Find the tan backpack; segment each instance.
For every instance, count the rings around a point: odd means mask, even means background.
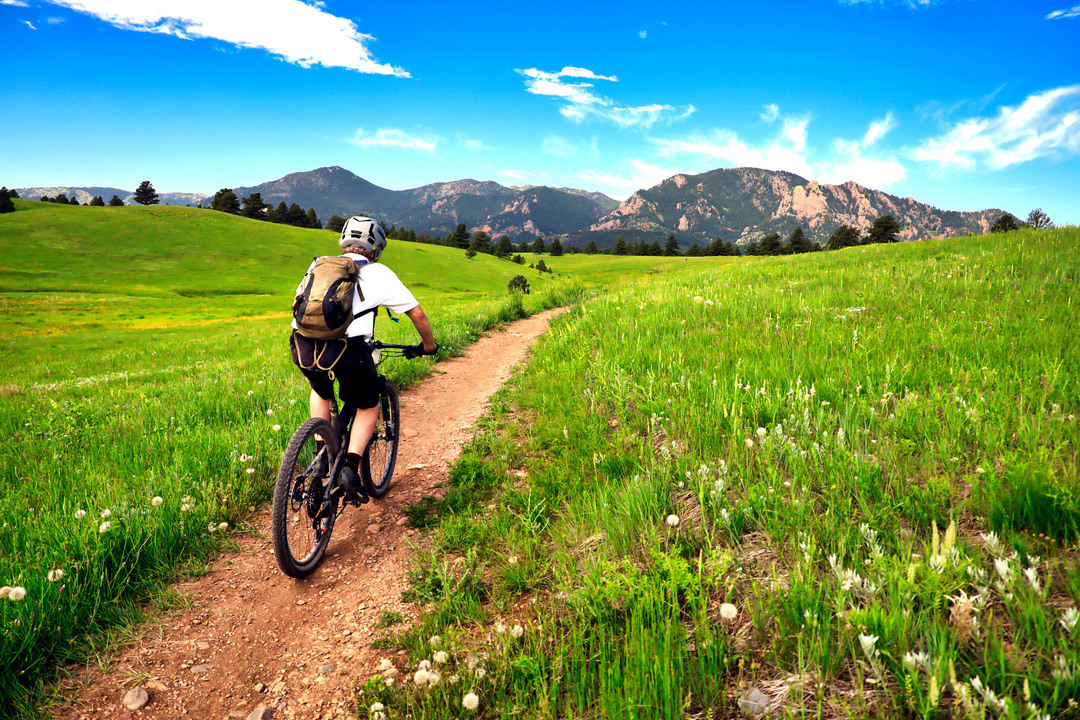
[[[330,340],[342,337],[353,320],[366,313],[353,314],[353,289],[357,290],[362,301],[363,295],[358,289],[359,270],[355,260],[345,256],[324,256],[316,259],[303,280],[293,303],[293,314],[298,334],[317,340]]]

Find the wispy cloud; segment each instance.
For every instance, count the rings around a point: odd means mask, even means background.
[[[421,137],[409,134],[399,129],[382,128],[377,130],[374,134],[368,134],[362,129],[358,129],[353,137],[348,141],[363,149],[392,147],[396,148],[432,152],[437,148],[439,137]]]
[[[1054,11],[1048,14],[1045,19],[1049,20],[1073,18],[1080,17],[1080,4],[1071,8]]]
[[[544,140],[541,146],[541,151],[546,154],[563,159],[587,159],[594,160],[599,158],[599,151],[597,137],[588,142],[574,142],[557,135],[549,135]]]
[[[781,130],[773,137],[759,143],[748,142],[729,129],[716,129],[707,134],[698,133],[682,139],[652,138],[659,158],[683,158],[686,164],[704,169],[721,165],[755,167],[793,172],[807,178],[836,183],[852,180],[873,187],[887,187],[906,178],[906,167],[893,155],[876,151],[874,146],[897,124],[892,114],[888,112],[884,118],[871,122],[863,138],[853,140],[837,139],[825,150],[819,150],[808,143],[809,116],[783,117]]]
[[[526,171],[514,170],[507,169],[501,171],[501,175],[511,178],[515,180],[526,181],[537,176],[534,173]]]
[[[625,198],[640,189],[651,187],[674,175],[679,174],[680,170],[674,167],[657,165],[638,159],[631,159],[624,173],[601,173],[590,169],[576,174],[577,178],[585,182],[588,187],[600,188],[604,192],[614,198]]]
[[[470,151],[477,152],[491,150],[492,148],[480,140],[472,138],[464,133],[457,133],[457,138],[459,145]]]
[[[665,104],[655,104],[640,106],[622,106],[593,90],[594,86],[591,82],[566,82],[564,78],[617,82],[617,77],[598,75],[587,69],[568,66],[557,72],[548,72],[533,68],[517,71],[526,77],[525,85],[528,92],[539,95],[559,98],[567,103],[559,110],[562,115],[573,122],[580,122],[592,116],[610,121],[623,128],[649,128],[660,121],[671,122],[686,118],[696,110],[692,105],[678,107]]]
[[[299,0],[187,0],[181,4],[170,0],[47,0],[52,3],[91,15],[122,29],[160,33],[184,39],[211,38],[240,47],[264,49],[290,63],[305,67],[316,65],[344,68],[363,73],[410,76],[404,69],[375,61],[367,47],[373,37],[360,32],[353,21],[325,12],[322,2],[307,3]]]
[[[763,110],[760,117],[764,122],[769,123],[775,122],[775,120],[779,117],[780,109],[778,105],[774,103],[771,103],[763,106]]]
[[[647,31],[645,30],[641,30],[638,34],[639,38],[644,39],[648,38],[647,37]]]
[[[29,21],[24,20],[23,22],[32,30],[37,30],[37,28]]]
[[[925,140],[911,153],[914,159],[936,165],[939,169],[972,168],[981,163],[992,169],[999,169],[1043,157],[1080,153],[1080,84],[1053,89],[1030,95],[1019,106],[1002,106],[995,117],[973,117],[961,121],[937,137]]]
[[[4,5],[27,8],[28,7],[27,3],[22,0],[0,0],[0,5]]]

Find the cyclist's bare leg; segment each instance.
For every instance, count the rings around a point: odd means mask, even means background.
[[[309,398],[309,409],[311,418],[320,418],[331,421],[330,408],[330,401],[321,397],[312,389]]]
[[[375,407],[357,410],[353,422],[349,440],[348,452],[362,455],[374,430],[380,409],[377,404]]]

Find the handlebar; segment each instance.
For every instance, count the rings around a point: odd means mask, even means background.
[[[370,344],[377,363],[384,357],[404,357],[407,359],[412,359],[423,355],[430,354],[424,352],[421,345],[408,345],[385,343],[378,341],[374,341]],[[437,351],[438,345],[435,346]]]

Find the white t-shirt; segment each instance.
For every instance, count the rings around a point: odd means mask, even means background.
[[[346,253],[345,255],[358,263],[359,279],[353,298],[353,311],[354,315],[373,308],[383,306],[395,313],[404,313],[420,304],[389,267],[378,263],[371,263],[358,254]],[[370,338],[374,332],[374,324],[377,313],[372,312],[359,317],[351,323],[346,332],[347,337],[363,336]],[[303,281],[297,291],[301,293]],[[296,328],[295,319],[291,325]],[[364,299],[360,299],[361,291]]]

